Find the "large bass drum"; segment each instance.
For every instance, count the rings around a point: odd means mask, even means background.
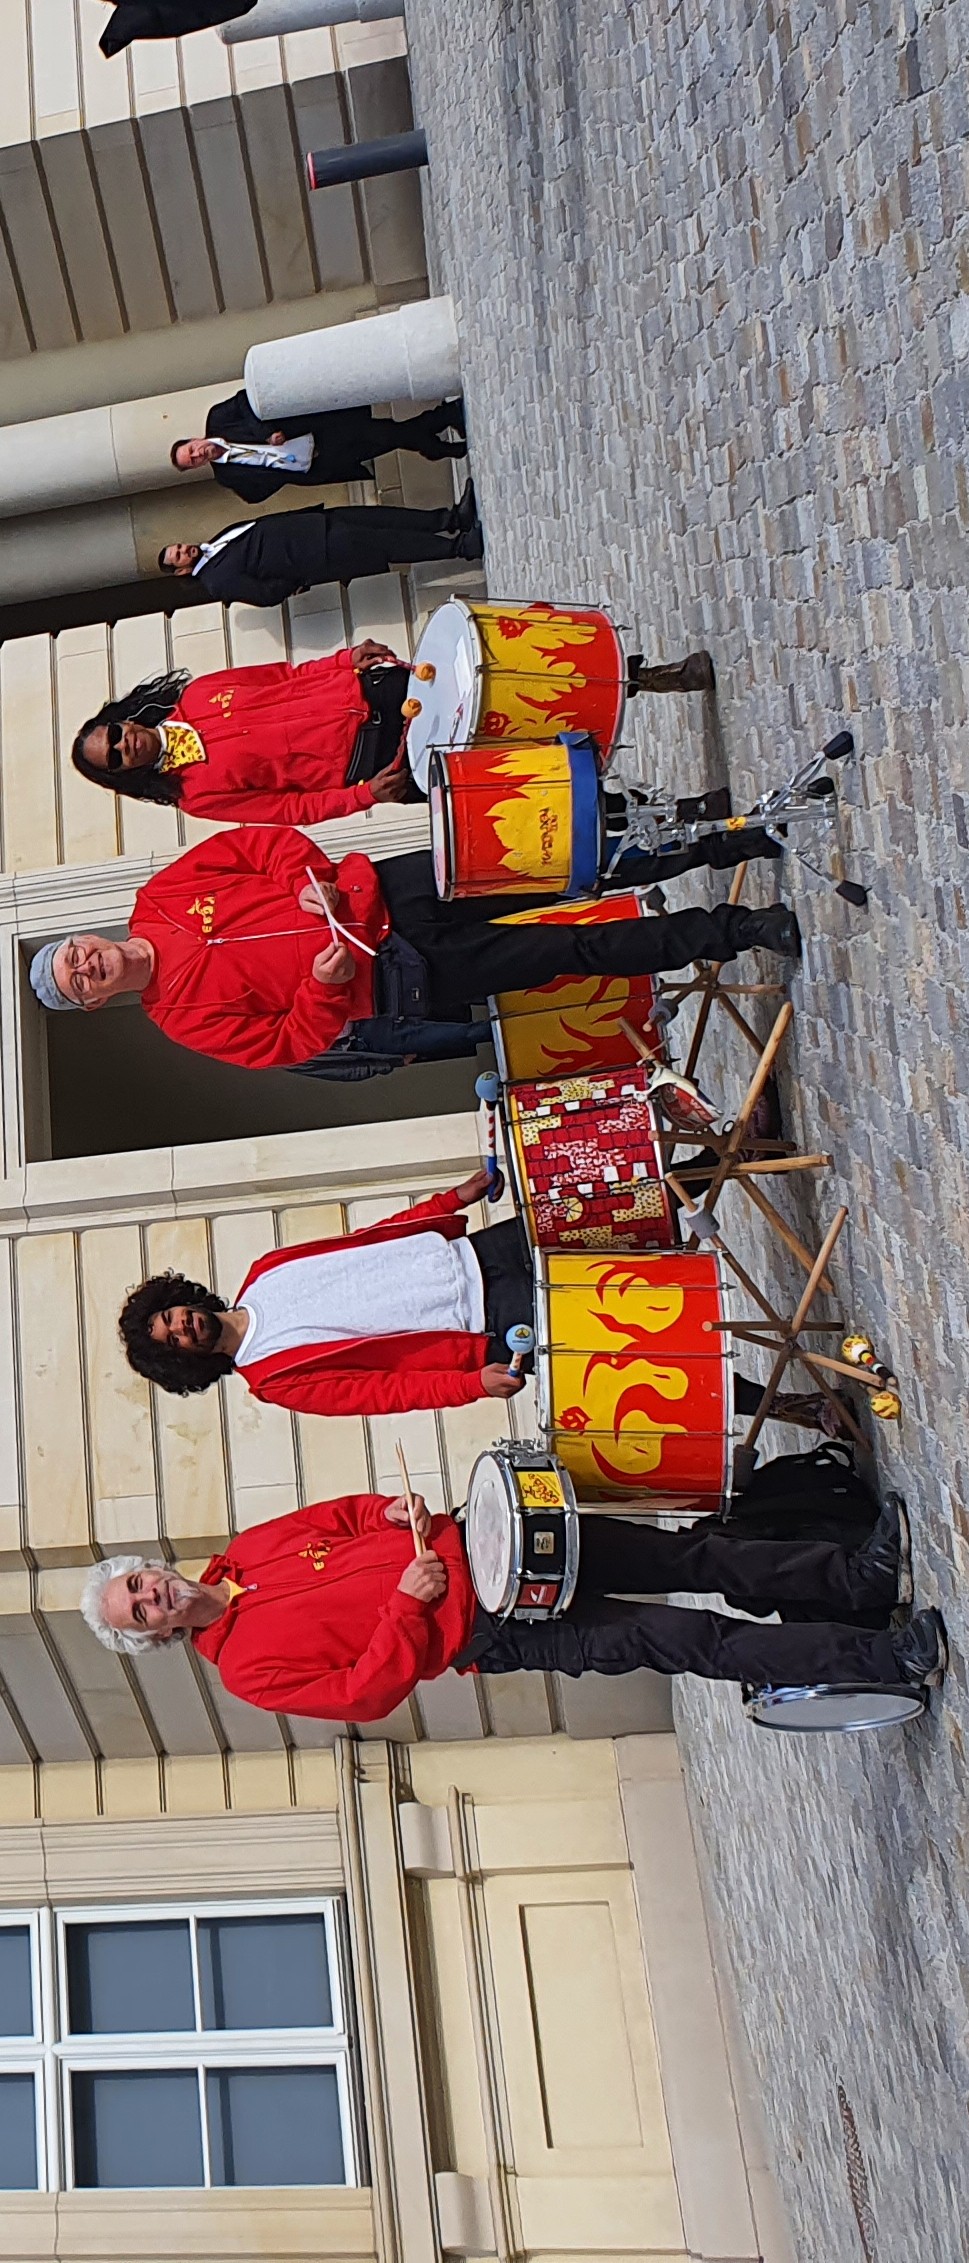
[[[539,1621],[561,1617],[574,1599],[579,1560],[579,1519],[569,1475],[551,1454],[505,1441],[479,1457],[472,1468],[465,1517],[465,1543],[473,1586],[481,1606],[494,1617]]]
[[[606,1256],[559,1252],[535,1252],[535,1372],[542,1441],[564,1465],[581,1500],[620,1499],[656,1511],[687,1507],[716,1513],[729,1499],[732,1476],[733,1379],[724,1270],[718,1253],[683,1251],[659,1255]]]
[[[531,990],[501,993],[489,1001],[500,1076],[507,1082],[638,1065],[640,1057],[620,1024],[626,1018],[643,1036],[658,1064],[667,1063],[666,1022],[658,983],[648,973],[636,976],[562,976]],[[550,906],[545,910],[508,915],[500,924],[564,923],[582,924],[650,917],[642,890],[632,890]]]
[[[669,1249],[677,1242],[673,1207],[666,1183],[656,1114],[648,1095],[649,1069],[639,1062],[636,1067],[513,1084],[505,1088],[502,1106],[506,1151],[516,1200],[531,1246],[548,1250],[577,1249],[619,1252],[642,1249]]]
[[[437,894],[444,900],[498,895],[547,894],[552,898],[582,897],[596,886],[604,839],[598,756],[592,739],[568,732],[549,742],[431,752],[428,775],[432,857]]]
[[[850,1734],[901,1726],[927,1710],[927,1693],[899,1683],[866,1690],[855,1685],[820,1684],[797,1687],[743,1687],[744,1711],[760,1727],[797,1734]]]
[[[471,604],[455,597],[437,610],[426,625],[412,661],[408,689],[407,749],[413,776],[426,793],[430,751],[465,748],[494,741],[509,743],[557,737],[562,730],[591,733],[604,764],[618,737],[624,710],[627,672],[619,639],[609,616],[602,609],[560,606],[551,603]]]

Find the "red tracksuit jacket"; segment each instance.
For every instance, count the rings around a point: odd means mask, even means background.
[[[386,1522],[387,1496],[355,1495],[318,1504],[243,1531],[207,1567],[202,1581],[213,1585],[226,1576],[243,1588],[214,1625],[191,1636],[198,1651],[215,1666],[227,1690],[254,1705],[282,1713],[357,1722],[383,1719],[422,1681],[440,1676],[471,1638],[475,1600],[460,1530],[446,1517],[434,1517],[430,1544],[448,1565],[449,1585],[441,1601],[429,1607],[400,1592],[397,1582],[415,1553],[410,1530]]]
[[[178,771],[181,808],[201,818],[294,825],[316,823],[344,816],[373,805],[369,783],[349,787],[343,782],[358,730],[370,712],[347,649],[294,668],[284,662],[220,671],[200,677],[188,686],[169,719],[193,725],[206,749],[206,762],[187,764]]]
[[[158,873],[137,894],[130,923],[130,934],[151,941],[157,954],[153,976],[141,999],[145,1010],[166,1035],[187,1048],[249,1068],[284,1067],[304,1062],[332,1046],[348,1019],[365,1018],[373,1012],[372,959],[356,953],[353,978],[345,984],[321,985],[311,973],[314,958],[330,939],[326,920],[299,908],[299,893],[308,886],[306,865],[322,880],[336,881],[340,887],[339,920],[375,947],[390,930],[376,871],[368,858],[352,853],[337,866],[302,832],[282,827],[240,827],[200,842]]]
[[[257,1361],[238,1370],[257,1399],[324,1416],[390,1413],[463,1404],[484,1396],[480,1373],[488,1357],[488,1336],[481,1333],[417,1332],[311,1344]],[[355,1235],[271,1251],[254,1264],[236,1295],[236,1306],[245,1306],[248,1287],[267,1272],[294,1259],[323,1254],[341,1247],[346,1237],[362,1243],[396,1240],[432,1227],[450,1239],[462,1237],[467,1228],[454,1191],[438,1194],[402,1213],[361,1230]]]

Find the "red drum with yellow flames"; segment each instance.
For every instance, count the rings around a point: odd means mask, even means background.
[[[608,615],[600,609],[560,606],[550,603],[475,605],[454,597],[434,613],[423,632],[412,662],[408,690],[408,757],[416,781],[426,792],[430,751],[468,748],[477,744],[529,742],[571,731],[591,734],[605,763],[618,737],[624,710],[627,673],[620,641]]]
[[[507,1082],[638,1065],[639,1056],[620,1026],[624,1017],[641,1033],[660,1064],[668,1060],[664,1021],[650,1021],[659,1003],[659,988],[651,976],[645,974],[634,976],[563,976],[529,991],[501,993],[489,1001],[500,1076]],[[538,911],[510,915],[504,923],[525,924],[533,922],[580,923],[648,917],[642,891],[632,890],[600,898],[566,903]]]
[[[603,825],[598,756],[591,738],[566,732],[552,742],[431,752],[428,777],[432,856],[437,894],[444,900],[482,896],[546,892],[553,897],[582,897],[595,887],[602,855]]]
[[[647,1094],[649,1071],[643,1063],[635,1068],[509,1085],[503,1104],[506,1149],[518,1206],[532,1244],[543,1250],[599,1250],[609,1252],[670,1248],[676,1239],[672,1204],[665,1184],[662,1149],[656,1140],[657,1118]]]
[[[619,1499],[658,1511],[687,1506],[717,1512],[729,1496],[732,1467],[733,1382],[730,1340],[720,1325],[727,1317],[724,1272],[717,1253],[681,1251],[616,1257],[555,1251],[536,1253],[536,1380],[543,1441],[567,1469],[580,1500]]]

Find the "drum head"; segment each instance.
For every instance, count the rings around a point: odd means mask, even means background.
[[[758,1726],[797,1733],[854,1733],[898,1726],[925,1711],[926,1693],[899,1685],[872,1690],[819,1684],[813,1687],[761,1689],[749,1694],[744,1709]]]
[[[429,755],[432,748],[466,747],[472,742],[480,705],[480,643],[472,614],[462,600],[453,598],[435,612],[423,632],[412,662],[407,697],[421,701],[421,712],[410,720],[407,733],[407,752],[412,774],[423,792],[427,792]],[[415,673],[417,666],[429,663],[435,670],[434,681],[421,681]]]
[[[468,1561],[476,1594],[484,1609],[496,1615],[507,1609],[514,1599],[521,1560],[521,1523],[511,1470],[500,1454],[487,1453],[479,1457],[472,1470],[466,1511],[465,1532]]]

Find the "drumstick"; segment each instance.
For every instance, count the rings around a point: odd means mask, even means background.
[[[372,958],[376,958],[377,952],[360,938],[351,934],[334,917],[317,876],[309,866],[305,867],[308,878],[329,923],[332,939],[335,944],[340,938],[353,949],[359,948]]]
[[[411,1488],[402,1444],[399,1438],[396,1442],[396,1453],[400,1468],[408,1514],[413,1537],[415,1553],[420,1556],[427,1552],[424,1540],[417,1527],[415,1499]]]
[[[476,1096],[484,1102],[486,1110],[487,1138],[487,1168],[489,1180],[487,1200],[493,1203],[499,1200],[504,1190],[504,1181],[497,1162],[497,1143],[496,1110],[499,1088],[499,1079],[494,1071],[482,1073],[476,1080],[475,1088]]]

